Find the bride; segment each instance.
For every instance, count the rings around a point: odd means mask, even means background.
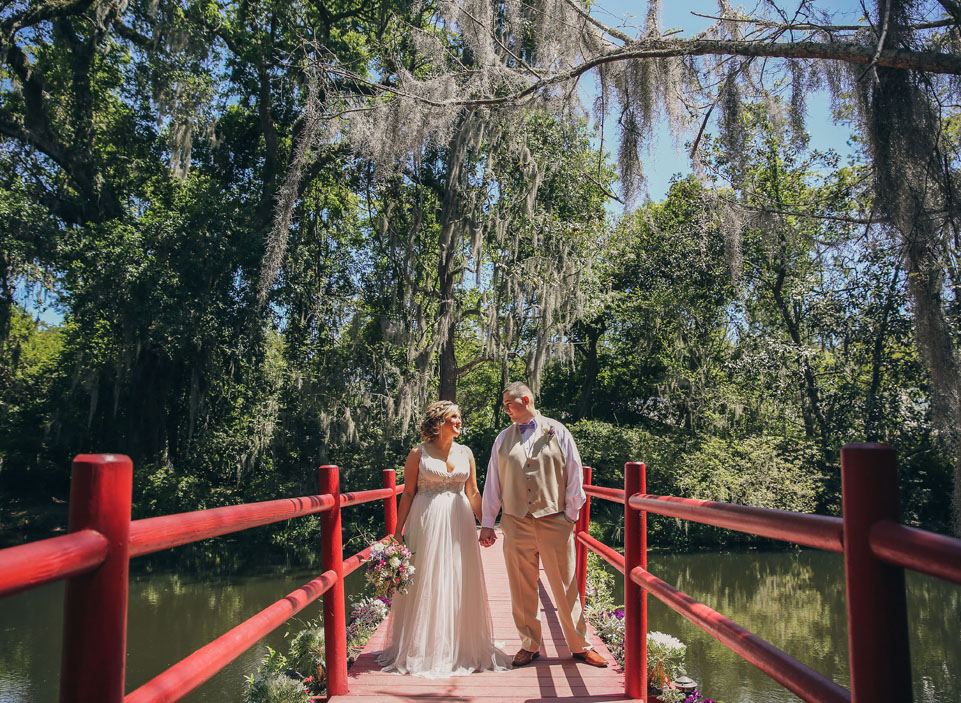
[[[412,562],[416,569],[414,581],[406,595],[394,595],[388,626],[388,647],[377,656],[384,671],[434,678],[463,675],[485,670],[506,670],[510,657],[495,647],[474,518],[481,520],[481,498],[477,487],[474,457],[470,449],[453,441],[463,431],[459,407],[450,401],[438,401],[429,406],[420,427],[423,443],[411,451],[405,463],[405,488],[399,505],[397,526],[394,537],[399,540],[406,524],[406,542],[413,554]]]

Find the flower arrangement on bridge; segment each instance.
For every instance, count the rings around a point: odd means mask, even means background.
[[[415,569],[411,564],[411,551],[404,545],[392,538],[386,542],[378,541],[371,545],[366,571],[367,580],[373,585],[377,594],[388,599],[392,598],[394,593],[405,594],[413,581]]]
[[[675,637],[661,632],[654,631],[647,634],[647,655],[648,677],[649,684],[658,688],[663,691],[669,688],[670,682],[685,674],[684,661],[686,650],[686,645]]]
[[[371,636],[389,612],[389,601],[384,597],[364,598],[354,603],[351,610],[349,623],[347,627],[347,644],[349,660],[359,654]]]

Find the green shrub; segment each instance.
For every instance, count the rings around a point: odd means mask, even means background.
[[[247,677],[247,686],[244,696],[244,703],[309,703],[311,698],[300,681],[291,678],[282,673],[258,673]]]

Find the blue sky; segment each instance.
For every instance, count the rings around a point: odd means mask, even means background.
[[[655,202],[663,200],[673,175],[690,173],[687,155],[684,151],[683,140],[693,138],[693,134],[682,138],[677,148],[666,126],[663,122],[658,128],[649,157],[645,159],[645,172],[647,179],[647,195]],[[816,94],[809,100],[807,125],[811,138],[811,147],[817,149],[832,148],[842,154],[847,154],[851,151],[847,143],[851,135],[848,126],[835,124],[831,114],[828,95]],[[715,14],[718,8],[715,0],[669,0],[663,3],[662,27],[665,31],[674,28],[683,30],[676,36],[689,37],[709,26],[712,20],[695,16],[692,12]],[[633,35],[646,17],[648,5],[645,0],[603,0],[592,8],[592,14],[603,23]],[[29,290],[19,287],[16,298],[33,314],[49,324],[58,324],[63,318],[49,306],[53,301],[36,288]],[[858,22],[862,14],[858,0],[831,0],[824,3],[834,10],[845,8],[837,17],[841,22],[853,24]],[[616,126],[609,123],[606,129],[606,149],[616,154]],[[593,80],[592,76],[582,82],[582,95],[589,104],[592,99]],[[617,214],[623,207],[613,201],[609,211]],[[792,8],[796,0],[783,0],[783,6]],[[635,198],[635,202],[641,203],[646,199],[642,193]]]
[[[666,125],[662,121],[652,142],[652,150],[645,162],[645,173],[647,180],[647,194],[655,203],[664,199],[673,175],[690,173],[684,141],[693,140],[694,134],[682,136],[677,147]],[[829,95],[818,92],[809,98],[806,125],[811,138],[810,148],[820,150],[833,149],[843,155],[852,153],[848,143],[851,133],[848,125],[835,123],[831,113]],[[688,38],[710,26],[713,21],[694,14],[717,15],[717,3],[713,0],[668,0],[662,3],[661,30],[682,29],[677,38]],[[599,0],[590,13],[600,21],[633,36],[644,22],[649,4],[644,0]],[[831,0],[822,4],[836,14],[836,19],[843,24],[858,24],[863,14],[858,0]],[[616,125],[611,121],[606,126],[605,149],[616,154]],[[594,89],[593,77],[583,82],[582,95],[591,101]],[[787,10],[793,10],[799,0],[783,0],[778,4]],[[616,213],[623,207],[614,202],[609,211]],[[635,197],[635,202],[643,203],[645,198],[643,192]],[[731,4],[737,7],[740,3],[733,0]],[[716,131],[709,126],[708,131]]]

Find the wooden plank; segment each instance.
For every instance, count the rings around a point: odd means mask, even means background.
[[[589,627],[589,637],[596,650],[613,664],[608,668],[596,668],[574,660],[568,650],[550,593],[542,576],[540,587],[542,638],[541,656],[528,666],[503,672],[483,672],[444,679],[432,679],[381,672],[374,654],[386,646],[386,622],[377,630],[348,673],[348,693],[330,699],[354,703],[382,703],[386,701],[424,701],[448,700],[499,703],[550,701],[561,699],[566,703],[601,701],[612,703],[632,700],[624,697],[624,673],[614,666],[609,651]],[[512,654],[520,647],[520,639],[513,625],[501,537],[492,548],[481,550],[495,640],[504,651]]]

